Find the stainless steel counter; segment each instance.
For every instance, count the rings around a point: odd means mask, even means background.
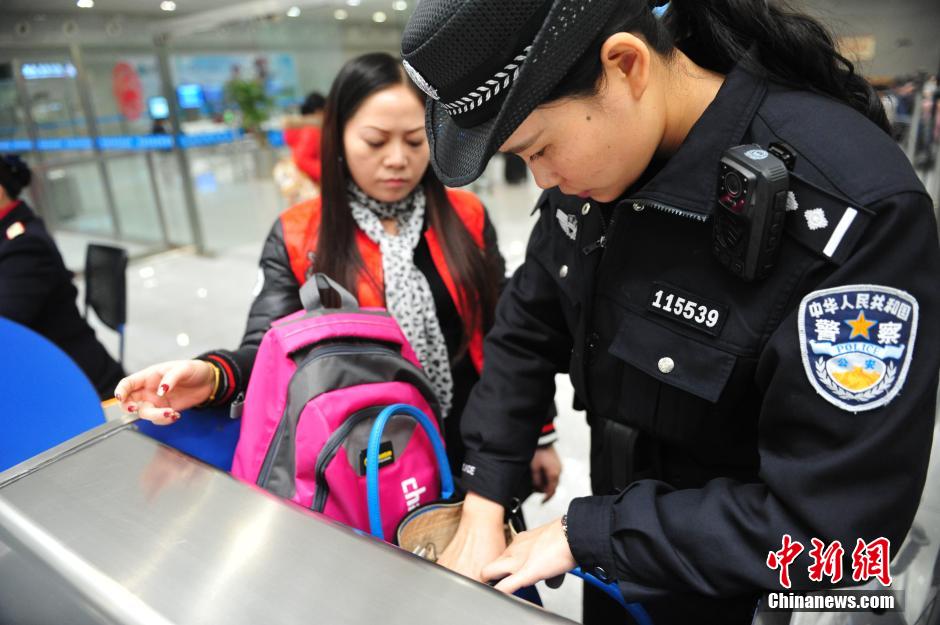
[[[476,624],[481,623],[571,623],[546,612],[281,501],[137,433],[131,426],[111,423],[0,475],[0,623],[35,625],[127,623],[155,625],[213,623],[262,625],[284,623],[411,625],[419,623]]]

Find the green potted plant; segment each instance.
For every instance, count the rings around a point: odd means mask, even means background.
[[[245,131],[255,136],[261,145],[267,145],[266,137],[261,127],[264,122],[268,120],[270,109],[273,103],[264,90],[263,84],[256,80],[246,80],[238,78],[234,78],[226,84],[227,97],[229,101],[233,102],[240,112],[242,119],[242,126]]]

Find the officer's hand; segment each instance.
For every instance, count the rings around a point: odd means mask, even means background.
[[[528,532],[524,532],[515,537],[511,545],[494,561],[483,567],[481,572],[483,581],[494,580],[501,580],[494,588],[510,595],[520,588],[530,586],[539,581],[563,575],[574,568],[576,564],[561,525],[561,520],[557,519],[553,522]]]
[[[124,378],[115,389],[115,396],[121,403],[122,409],[130,413],[137,413],[140,417],[161,426],[173,423],[180,418],[180,411],[201,404],[208,400],[215,383],[212,367],[208,362],[197,360],[171,361],[154,365]]]
[[[437,563],[474,580],[481,581],[480,572],[483,565],[495,559],[506,548],[504,529],[504,508],[500,505],[470,492],[466,497],[460,522],[455,536],[440,556]]]
[[[559,456],[553,445],[537,448],[530,465],[533,486],[535,491],[546,494],[542,503],[549,501],[555,493],[562,469],[562,464]]]

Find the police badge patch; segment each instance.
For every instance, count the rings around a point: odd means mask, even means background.
[[[567,214],[559,208],[556,212],[556,217],[564,233],[572,240],[576,240],[578,227],[577,217],[575,215]]]
[[[799,313],[799,334],[803,365],[810,381],[819,394],[829,402],[847,411],[860,412],[884,406],[894,398],[903,386],[910,366],[918,322],[918,305],[916,299],[904,291],[878,285],[850,285],[809,293],[801,303]]]

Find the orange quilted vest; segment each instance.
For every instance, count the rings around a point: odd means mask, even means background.
[[[318,235],[321,207],[320,197],[292,206],[281,215],[285,244],[293,273],[299,284],[305,282]],[[479,199],[470,192],[460,190],[448,189],[447,194],[452,206],[480,249],[484,249],[484,209]],[[435,267],[444,282],[460,316],[465,319],[467,314],[446,261],[443,249],[435,231],[429,227],[424,234]],[[360,255],[367,269],[380,285],[383,281],[382,259],[379,246],[357,228],[356,239]],[[360,305],[364,307],[386,307],[383,296],[364,275],[357,285],[357,294]],[[472,332],[468,347],[472,362],[478,373],[483,369],[483,331],[479,319]]]

